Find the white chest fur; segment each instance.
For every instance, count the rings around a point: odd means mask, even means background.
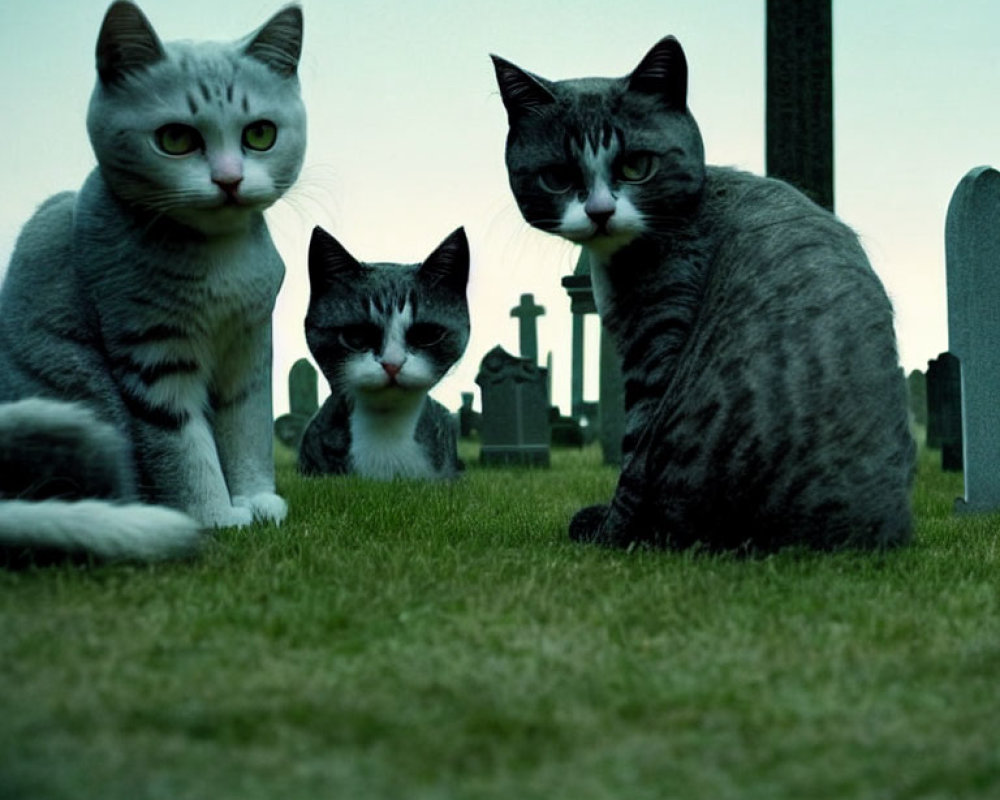
[[[350,459],[354,471],[363,476],[378,480],[390,480],[394,478],[434,478],[434,471],[425,453],[415,440],[414,435],[425,397],[420,396],[421,402],[414,407],[406,407],[385,411],[375,411],[360,403],[355,408],[351,416],[351,436]]]

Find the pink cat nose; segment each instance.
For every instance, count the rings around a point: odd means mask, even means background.
[[[386,373],[391,379],[395,379],[396,377],[401,371],[402,365],[388,362],[382,362],[381,365]]]
[[[213,182],[217,185],[230,197],[235,197],[242,182],[242,178],[238,178],[234,179],[214,179]]]

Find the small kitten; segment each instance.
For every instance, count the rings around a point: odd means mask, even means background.
[[[882,547],[907,542],[912,531],[908,496],[915,451],[908,425],[905,385],[896,350],[891,306],[854,233],[787,184],[705,164],[700,132],[687,107],[687,64],[679,43],[670,36],[656,44],[631,74],[621,79],[545,80],[495,56],[494,64],[509,123],[506,157],[511,188],[527,222],[581,245],[589,254],[594,295],[605,333],[612,338],[622,359],[627,409],[623,468],[612,503],[578,511],[569,527],[572,539],[625,547],[637,542],[682,548],[698,543],[710,549],[769,550],[786,545]]]
[[[447,409],[428,396],[428,392],[462,356],[469,338],[469,316],[466,295],[470,259],[467,239],[461,227],[446,238],[421,265],[360,264],[330,235],[317,226],[313,233],[309,254],[311,293],[305,327],[308,346],[330,385],[331,395],[307,426],[300,449],[298,466],[304,474],[355,473],[374,479],[413,478],[435,479],[455,477],[463,467],[457,456],[455,426]]]
[[[261,214],[287,191],[299,174],[305,146],[305,116],[296,73],[303,38],[300,8],[286,7],[256,32],[236,43],[162,43],[137,5],[115,1],[106,13],[97,41],[97,79],[86,122],[98,164],[78,193],[65,192],[47,200],[22,230],[0,296],[0,409],[0,431],[14,432],[0,452],[0,547],[9,553],[51,550],[110,558],[156,559],[190,552],[199,543],[198,527],[245,525],[256,519],[282,521],[287,505],[274,491],[271,397],[271,314],[284,269]]]

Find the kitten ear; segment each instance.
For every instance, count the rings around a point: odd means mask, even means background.
[[[335,238],[320,227],[316,225],[311,236],[308,258],[310,282],[313,293],[319,293],[329,289],[337,282],[350,282],[361,274],[363,267]]]
[[[159,39],[148,20],[134,3],[119,0],[111,5],[106,13],[99,33],[96,51],[96,61],[99,78],[105,85],[116,83],[129,73],[142,70],[164,58],[165,53]]]
[[[303,34],[303,13],[299,6],[288,6],[277,13],[254,34],[251,40],[244,50],[245,54],[263,63],[282,76],[289,77],[295,75],[301,54]]]
[[[628,77],[628,90],[661,96],[669,107],[684,110],[687,106],[686,98],[687,94],[688,72],[686,59],[680,44],[672,35],[661,40],[650,50],[637,67]]]
[[[470,261],[470,251],[464,228],[460,227],[449,235],[427,258],[419,268],[419,278],[434,287],[445,287],[453,292],[464,296],[468,281]]]
[[[511,124],[527,114],[537,111],[541,107],[553,103],[555,99],[551,92],[545,87],[540,78],[495,55],[491,55],[500,92]]]

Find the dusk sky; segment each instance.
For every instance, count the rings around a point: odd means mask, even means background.
[[[571,316],[560,278],[572,271],[578,252],[567,243],[530,229],[521,219],[507,185],[502,153],[507,124],[488,55],[491,51],[549,79],[627,74],[660,37],[674,33],[684,46],[690,69],[689,105],[703,132],[708,162],[764,172],[764,0],[580,0],[576,2],[445,0],[339,2],[303,0],[306,34],[300,76],[309,117],[309,146],[300,183],[268,215],[273,237],[285,259],[287,274],[276,312],[276,413],[288,409],[283,380],[293,360],[308,354],[301,328],[308,297],[305,255],[311,228],[320,223],[362,261],[421,261],[454,227],[465,225],[474,255],[469,294],[473,331],[466,357],[433,393],[454,409],[462,391],[472,391],[480,357],[497,343],[517,352],[517,324],[508,314],[522,292],[532,292],[548,312],[539,321],[539,350],[554,353],[553,398],[568,412]],[[1000,3],[990,0],[834,0],[835,183],[836,211],[860,236],[895,305],[901,356],[906,369],[925,368],[927,359],[947,348],[943,227],[948,201],[960,178],[975,165],[1000,163]],[[57,191],[78,188],[95,163],[85,131],[85,114],[94,79],[93,52],[106,0],[5,0],[0,14],[0,83],[5,139],[0,152],[0,272],[5,271],[18,231],[40,202]],[[236,39],[255,29],[282,5],[268,0],[146,0],[139,4],[163,39]],[[596,399],[596,374],[589,370],[587,399]]]

